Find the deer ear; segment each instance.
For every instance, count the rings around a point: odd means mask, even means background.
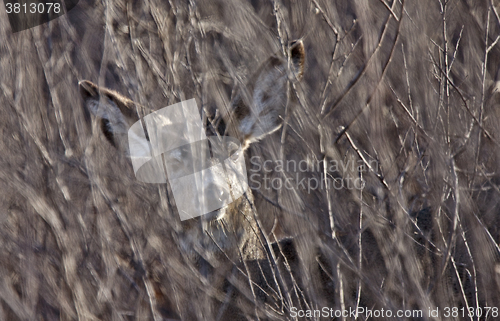
[[[289,53],[291,62],[292,71],[294,76],[296,80],[300,80],[302,77],[304,72],[305,56],[305,51],[304,46],[302,40],[297,40],[290,43],[289,49]]]
[[[79,81],[79,90],[84,102],[84,106],[101,122],[101,128],[103,133],[109,142],[117,148],[124,151],[128,150],[127,131],[132,124],[139,120],[139,118],[135,110],[135,106],[132,101],[113,91],[105,88],[102,88],[87,80]]]
[[[298,81],[303,76],[305,57],[305,51],[302,41],[298,40],[291,43],[289,47],[289,53],[290,65],[287,60],[273,56],[259,69],[253,78],[255,83],[250,85],[247,93],[243,90],[238,94],[232,102],[232,117],[231,121],[235,122],[238,129],[238,133],[245,149],[250,144],[279,129],[283,122],[288,96],[289,81]]]

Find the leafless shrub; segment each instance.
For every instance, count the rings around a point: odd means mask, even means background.
[[[224,320],[249,319],[272,320],[293,319],[292,307],[302,310],[328,308],[421,309],[424,321],[445,319],[444,308],[500,307],[499,152],[498,75],[500,27],[498,4],[493,1],[445,0],[419,1],[360,0],[348,1],[223,1],[83,1],[66,15],[44,25],[12,35],[5,12],[0,12],[0,103],[3,108],[0,171],[0,320],[136,320],[143,319]],[[243,86],[254,70],[273,53],[286,50],[287,42],[302,37],[307,53],[304,79],[291,87],[284,127],[247,150],[247,169],[254,177],[255,209],[268,245],[266,260],[245,261],[224,256],[211,265],[189,258],[178,244],[183,231],[168,186],[137,183],[128,160],[114,151],[86,112],[78,95],[78,80],[87,79],[116,90],[145,107],[146,113],[194,97],[206,115],[229,104],[235,87]],[[362,179],[362,188],[312,188],[307,184],[326,178],[331,180]],[[288,179],[307,182],[290,188],[265,188],[263,183]],[[275,164],[292,160],[309,164],[307,170],[279,169]],[[494,320],[491,310],[489,316],[456,316],[449,319]],[[428,310],[440,307],[438,318],[429,317]]]

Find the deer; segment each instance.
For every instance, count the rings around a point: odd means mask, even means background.
[[[220,137],[230,136],[237,139],[241,145],[240,152],[244,154],[251,144],[255,144],[265,137],[279,130],[283,126],[289,95],[289,86],[301,80],[304,74],[305,50],[302,40],[289,42],[285,55],[278,53],[271,56],[259,67],[244,86],[237,87],[228,108],[219,108],[215,116],[208,115],[204,128],[210,135]],[[200,253],[205,253],[203,260],[209,261],[212,266],[217,265],[210,260],[226,257],[236,261],[247,261],[263,259],[269,247],[261,236],[262,230],[258,224],[252,190],[248,187],[241,197],[224,207],[201,216],[182,222],[184,230],[181,247],[188,256],[193,257]],[[130,127],[140,120],[138,112],[141,106],[116,91],[102,87],[88,80],[81,80],[79,84],[79,91],[84,103],[84,107],[93,116],[106,140],[121,156],[130,158],[130,151],[127,134]],[[183,154],[169,160],[183,163]],[[238,147],[228,144],[229,156]],[[229,182],[231,186],[237,183]]]

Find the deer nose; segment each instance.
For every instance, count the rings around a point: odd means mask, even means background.
[[[205,217],[207,221],[210,221],[219,220],[225,217],[226,213],[226,207],[222,207],[224,208],[221,208],[206,214]]]

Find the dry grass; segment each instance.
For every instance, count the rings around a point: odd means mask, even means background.
[[[444,320],[444,307],[500,307],[500,136],[498,78],[500,22],[496,1],[448,0],[398,1],[380,0],[242,1],[82,1],[70,13],[48,24],[12,35],[5,12],[0,12],[0,104],[4,111],[0,121],[0,320],[159,320],[179,317],[185,320],[292,319],[290,309],[352,308],[423,309],[425,317],[400,320]],[[307,53],[305,78],[291,89],[287,125],[247,151],[247,159],[294,160],[312,159],[321,168],[304,172],[272,170],[268,177],[333,178],[362,178],[366,183],[363,189],[318,189],[308,194],[307,188],[254,190],[256,210],[265,232],[279,220],[268,240],[272,242],[285,236],[294,237],[292,253],[286,253],[289,269],[278,252],[263,261],[239,263],[223,259],[214,271],[208,271],[185,255],[177,243],[183,232],[168,186],[141,184],[135,180],[129,161],[116,153],[92,123],[78,96],[78,80],[87,79],[116,90],[152,110],[194,97],[206,112],[229,103],[234,85],[242,84],[265,59],[296,38],[303,38]],[[258,263],[269,278],[245,283],[244,273],[255,270]],[[364,170],[324,167],[331,162],[365,164]],[[496,320],[490,317],[450,317],[445,320]],[[426,311],[440,307],[440,318],[429,318]],[[248,161],[249,174],[258,166]],[[266,178],[261,170],[257,181]]]

